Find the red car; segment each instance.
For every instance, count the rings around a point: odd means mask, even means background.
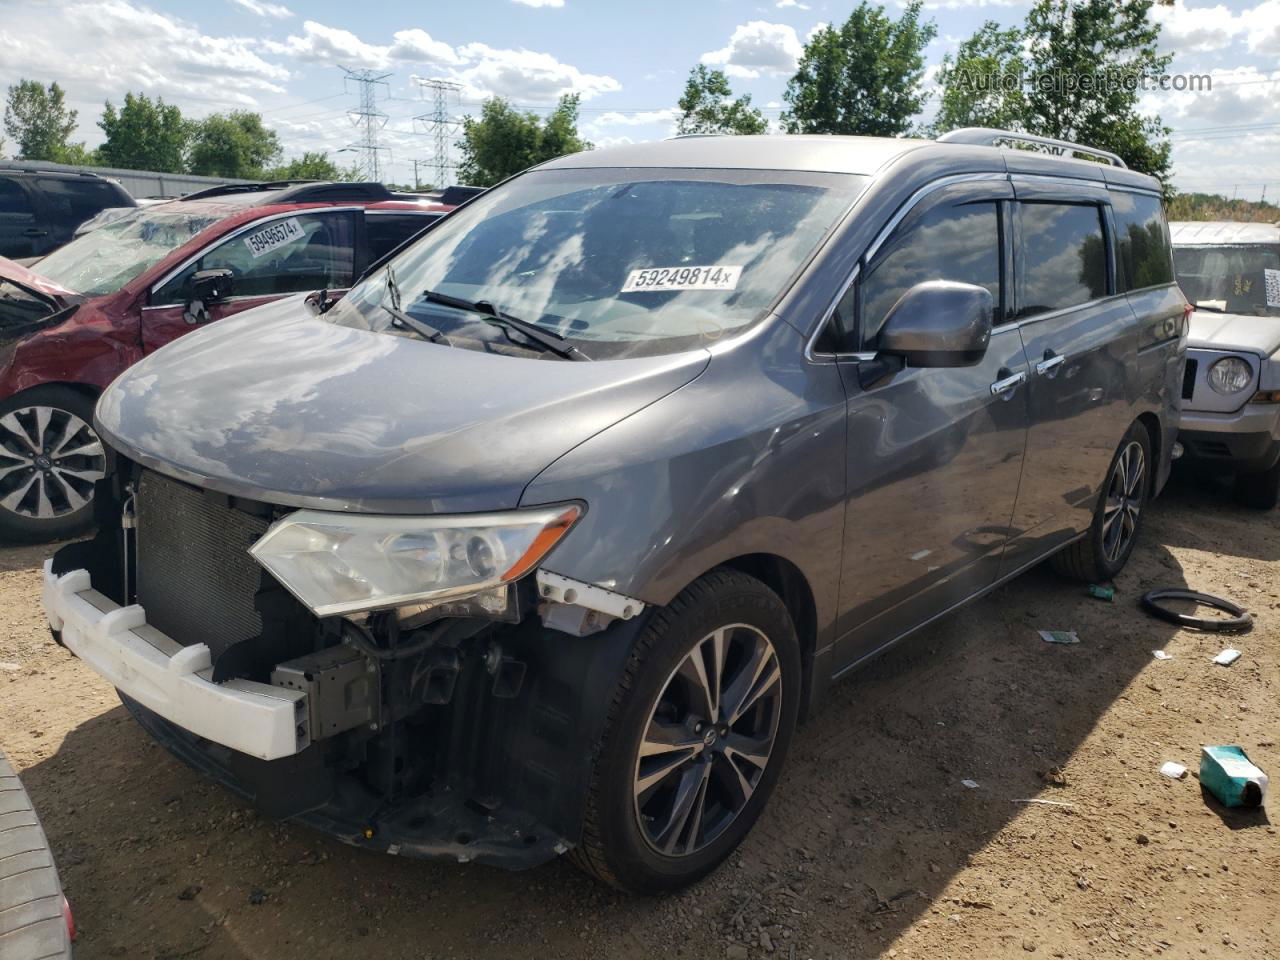
[[[302,291],[343,292],[366,268],[478,191],[458,187],[433,195],[392,194],[383,184],[310,182],[226,185],[137,211],[82,236],[27,268],[0,257],[0,541],[39,541],[78,534],[91,523],[93,485],[107,470],[106,455],[91,425],[97,395],[120,373],[146,354],[205,323]]]

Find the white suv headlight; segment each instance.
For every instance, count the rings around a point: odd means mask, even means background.
[[[501,513],[432,517],[350,515],[302,509],[276,521],[250,549],[251,555],[317,616],[332,616],[471,595],[513,581],[532,570],[578,519],[582,511],[576,504]]]
[[[1240,357],[1227,357],[1215,362],[1208,371],[1207,379],[1211,388],[1220,394],[1231,395],[1243,391],[1252,383],[1253,371],[1249,363]]]

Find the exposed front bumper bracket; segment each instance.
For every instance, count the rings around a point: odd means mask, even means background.
[[[263,760],[276,760],[302,751],[310,744],[309,713],[305,692],[239,679],[213,684],[209,647],[203,644],[184,646],[147,623],[145,611],[139,604],[122,607],[92,588],[88,571],[81,569],[58,575],[53,572],[51,559],[44,563],[43,605],[52,629],[61,633],[61,642],[113,686],[175,725],[205,739]]]

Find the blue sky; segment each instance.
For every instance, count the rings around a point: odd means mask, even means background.
[[[485,96],[502,95],[529,109],[544,112],[563,91],[582,94],[582,132],[599,146],[668,136],[673,109],[689,69],[700,61],[727,69],[736,92],[749,93],[773,122],[781,111],[781,96],[805,37],[818,25],[848,16],[850,0],[650,0],[644,4],[590,0],[472,0],[462,3],[269,2],[265,0],[177,0],[149,5],[135,0],[0,0],[0,84],[24,77],[59,81],[82,116],[77,137],[95,145],[102,137],[95,124],[105,98],[118,102],[129,89],[161,96],[195,116],[232,107],[258,110],[280,133],[289,156],[307,149],[340,150],[358,137],[347,111],[357,106],[356,87],[344,83],[342,66],[388,74],[377,105],[388,116],[379,136],[388,178],[412,181],[414,159],[430,164],[434,144],[417,117],[430,109],[413,77],[450,79],[463,87],[450,106],[453,116],[475,112]],[[1147,93],[1144,103],[1174,128],[1174,180],[1178,188],[1280,198],[1280,0],[1227,0],[1189,5],[1179,0],[1171,7],[1158,7],[1166,49],[1176,55],[1170,72],[1211,75],[1214,91]],[[1030,4],[1016,0],[945,0],[926,4],[926,13],[938,26],[938,37],[926,52],[930,68],[988,18],[1010,26],[1021,22]],[[899,0],[887,0],[890,13],[900,11]]]

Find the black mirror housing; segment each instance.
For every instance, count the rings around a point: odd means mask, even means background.
[[[232,294],[234,282],[232,269],[224,268],[217,268],[198,271],[193,274],[191,280],[193,299],[198,300],[205,306],[227,300]]]
[[[986,288],[971,284],[940,280],[918,283],[906,291],[890,310],[879,337],[878,353],[897,357],[914,367],[962,367],[976,365],[985,354],[991,335],[994,313],[994,299]]]

